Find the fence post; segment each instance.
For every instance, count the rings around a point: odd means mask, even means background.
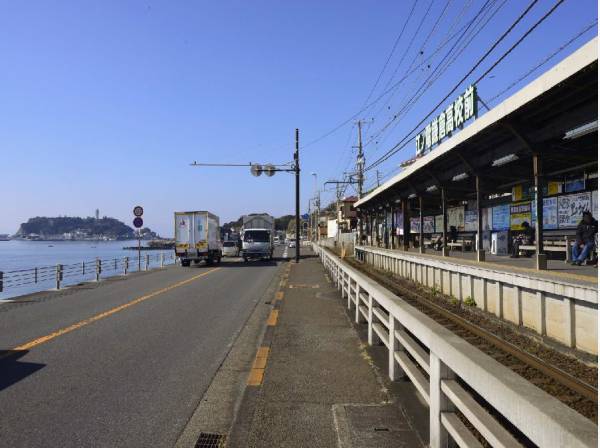
[[[161,253],[160,256],[160,267],[163,268],[164,266],[164,253]]]
[[[38,269],[37,266],[34,270],[34,278],[36,284],[38,281]]]
[[[85,261],[83,261],[82,264],[82,276],[85,276]]]
[[[149,267],[149,256],[150,255],[146,254],[145,259],[145,270],[148,271]]]
[[[96,259],[96,282],[99,282],[100,280],[101,271],[102,271],[101,261],[100,259]]]
[[[56,289],[60,289],[62,278],[63,280],[63,273],[62,271],[63,267],[61,264],[57,264],[56,267]]]
[[[114,268],[115,272],[117,271],[118,267],[118,263],[116,257],[114,260]]]
[[[442,448],[448,446],[449,434],[441,422],[441,416],[442,412],[448,412],[453,410],[453,405],[441,390],[441,381],[444,379],[452,379],[455,377],[452,371],[432,352],[430,352],[430,389],[429,393],[430,401],[430,448]]]
[[[3,292],[3,273],[4,272],[0,271],[0,292]]]
[[[127,275],[128,271],[129,263],[129,257],[124,257],[124,275]]]

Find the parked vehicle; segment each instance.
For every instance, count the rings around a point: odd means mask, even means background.
[[[271,230],[267,229],[248,229],[242,231],[242,256],[245,262],[251,259],[267,259],[271,260],[273,256],[273,243]]]
[[[240,252],[238,245],[236,241],[224,241],[223,244],[222,253],[223,257],[235,257],[239,256],[239,252]]]
[[[204,260],[207,264],[220,263],[222,255],[219,227],[219,217],[207,211],[192,211],[190,212],[175,212],[175,255],[181,260],[181,265],[187,267],[192,261],[197,264]]]
[[[288,247],[291,248],[295,248],[296,246],[296,241],[294,240],[290,240],[288,244]]]

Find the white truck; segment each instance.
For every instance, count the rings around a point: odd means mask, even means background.
[[[273,250],[274,246],[273,242],[274,232],[274,218],[267,214],[252,214],[243,216],[242,221],[242,227],[241,240],[242,244],[241,251],[241,255],[245,261],[252,259],[266,259],[271,260],[273,256]]]
[[[189,211],[187,212],[175,212],[174,216],[175,226],[175,255],[180,259],[181,265],[185,267],[189,266],[192,261],[197,264],[204,260],[207,264],[220,263],[222,256],[222,250],[219,227],[219,217],[207,211]]]

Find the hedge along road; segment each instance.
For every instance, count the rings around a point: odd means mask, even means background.
[[[279,263],[244,263],[226,260],[219,266],[177,267],[135,275],[123,280],[110,280],[95,286],[28,296],[15,303],[0,304],[0,368],[0,446],[61,447],[99,446],[122,447],[146,446],[171,447],[195,409],[235,338],[277,272]]]

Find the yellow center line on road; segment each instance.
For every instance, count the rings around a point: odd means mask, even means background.
[[[92,323],[110,316],[149,299],[192,282],[197,279],[216,271],[222,268],[215,268],[184,280],[176,283],[143,296],[137,298],[131,301],[66,327],[18,346],[8,351],[4,355],[0,355],[0,359],[11,355],[15,351],[29,350],[34,347],[50,341],[58,337],[81,328]]]
[[[272,310],[268,318],[267,322],[267,326],[276,326],[278,317],[279,310],[275,309],[273,310]]]

